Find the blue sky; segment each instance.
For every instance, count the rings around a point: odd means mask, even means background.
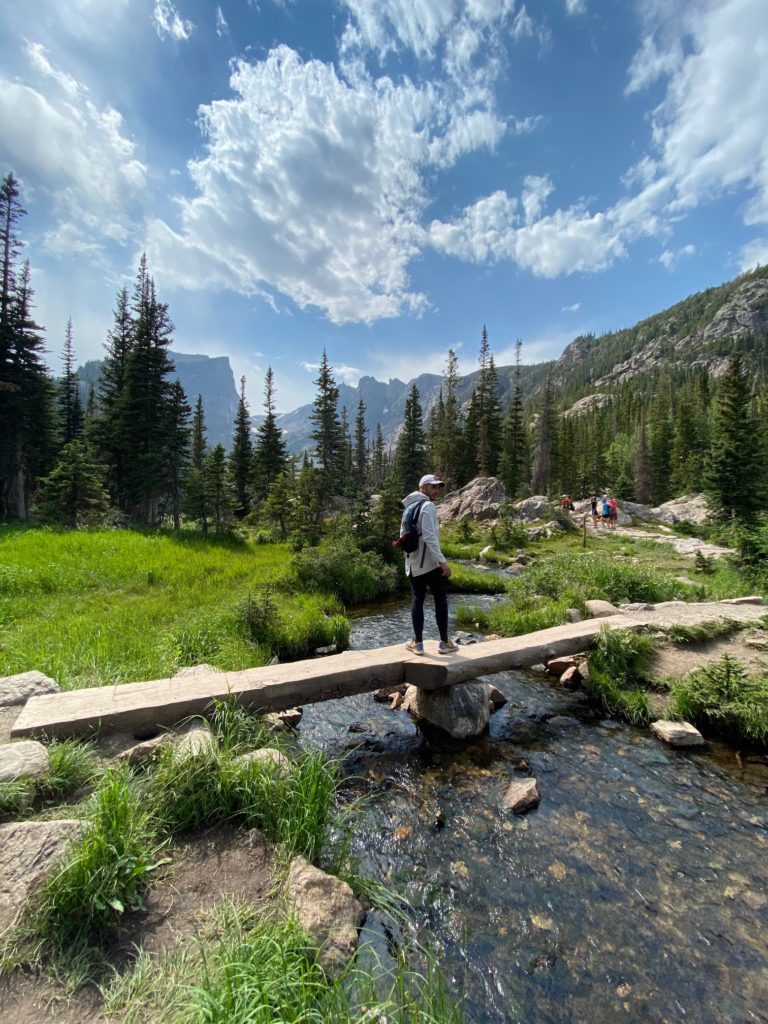
[[[237,377],[244,373],[253,412],[260,412],[264,373],[273,365],[281,411],[313,399],[317,362],[324,347],[339,379],[353,384],[362,373],[385,379],[443,371],[449,346],[456,350],[464,373],[475,369],[483,323],[499,365],[509,362],[518,336],[526,363],[556,357],[577,334],[617,329],[768,259],[768,2],[758,0],[309,0],[6,0],[0,9],[0,166],[21,178],[28,215],[23,224],[40,322],[46,326],[54,370],[70,316],[79,359],[100,357],[118,287],[132,280],[139,254],[146,250],[161,298],[170,304],[177,350],[230,356]]]

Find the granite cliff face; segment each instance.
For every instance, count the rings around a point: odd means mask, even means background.
[[[228,357],[212,357],[196,354],[186,354],[172,351],[170,355],[175,365],[174,378],[180,381],[191,407],[194,408],[198,395],[202,395],[206,422],[208,442],[210,446],[220,443],[229,449],[232,442],[233,426],[239,399],[231,366]],[[102,364],[101,360],[92,360],[77,369],[77,373],[81,383],[82,398],[85,405],[90,388],[97,385]]]

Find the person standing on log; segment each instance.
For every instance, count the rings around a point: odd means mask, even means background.
[[[410,581],[412,597],[411,610],[414,638],[406,643],[406,647],[412,654],[423,655],[424,602],[428,587],[433,595],[436,621],[440,638],[438,653],[447,654],[458,650],[457,644],[448,638],[448,616],[447,583],[452,571],[440,548],[439,525],[436,512],[435,501],[444,486],[444,482],[431,473],[420,478],[418,490],[410,493],[403,500],[404,511],[403,522],[416,520],[418,533],[418,545],[414,551],[405,555],[405,570]]]

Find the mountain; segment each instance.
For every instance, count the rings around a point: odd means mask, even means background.
[[[443,377],[436,374],[421,374],[406,383],[396,378],[383,383],[370,376],[361,377],[357,386],[339,385],[339,409],[346,408],[350,430],[353,430],[359,401],[362,399],[366,407],[365,417],[369,438],[373,439],[377,423],[381,427],[386,446],[394,446],[402,424],[406,398],[413,384],[417,387],[425,421],[432,406],[437,402]],[[291,412],[277,416],[277,423],[284,432],[288,448],[293,453],[312,448],[312,404],[307,404]],[[521,366],[521,384],[524,396],[530,396],[554,363]],[[503,406],[508,405],[514,385],[514,366],[498,368],[500,397]],[[479,375],[479,370],[461,378],[458,389],[458,398],[462,405],[468,404],[476,381]]]
[[[613,387],[636,377],[652,374],[662,369],[683,371],[702,367],[717,377],[722,372],[733,349],[738,348],[746,365],[764,374],[768,369],[768,267],[760,267],[729,282],[693,295],[671,307],[640,322],[634,326],[599,336],[579,337],[569,344],[553,367],[553,380],[569,403],[581,402],[584,409],[596,407],[599,395],[608,395]]]
[[[223,444],[228,450],[232,443],[233,427],[239,398],[228,356],[210,357],[205,355],[170,352],[175,365],[174,378],[179,380],[187,396],[190,405],[194,408],[198,395],[202,395],[209,445]],[[97,384],[102,364],[101,360],[90,360],[77,370],[84,403],[91,387]]]

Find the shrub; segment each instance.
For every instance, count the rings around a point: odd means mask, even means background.
[[[674,712],[680,717],[699,725],[712,727],[735,738],[762,745],[768,744],[768,677],[750,677],[743,665],[729,655],[725,655],[720,661],[691,673],[672,685],[671,692]]]
[[[385,564],[382,558],[373,551],[362,552],[350,543],[328,542],[317,548],[306,548],[294,555],[294,569],[300,585],[303,589],[323,591],[333,594],[346,604],[359,604],[393,592],[397,589],[397,571],[394,566]]]
[[[606,626],[601,629],[589,658],[589,673],[585,687],[589,695],[594,699],[610,714],[617,714],[636,724],[646,724],[650,722],[651,716],[647,693],[633,684],[643,681],[648,673],[655,649],[655,641],[645,633],[626,630],[613,630]]]

